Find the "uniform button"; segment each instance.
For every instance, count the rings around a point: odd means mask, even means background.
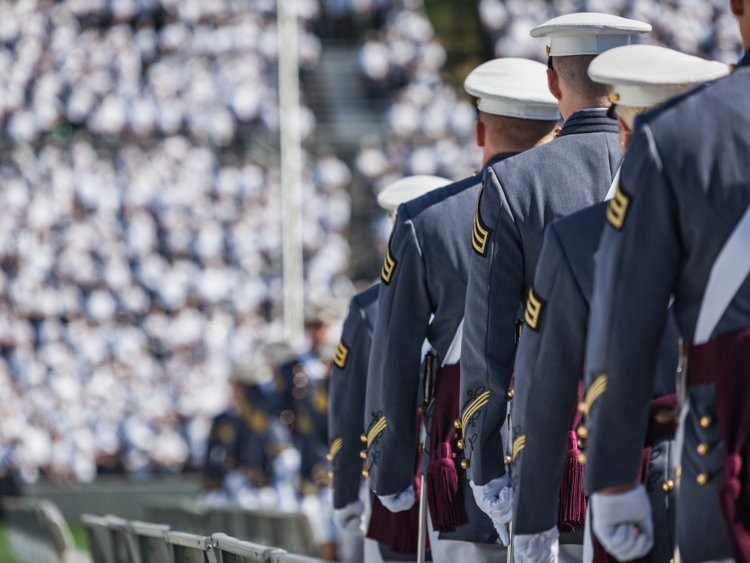
[[[577,434],[579,438],[586,438],[588,435],[588,431],[586,427],[584,426],[580,426],[577,430]]]
[[[511,399],[514,397],[514,390],[512,389],[507,392],[507,396],[510,400]]]
[[[360,458],[363,460],[367,459],[367,451],[365,450],[361,450],[360,453]]]
[[[696,482],[700,485],[705,485],[709,482],[709,477],[707,473],[703,472],[699,474],[698,474],[696,478]]]
[[[505,455],[504,458],[504,464],[506,465],[510,465],[512,461],[512,457],[509,455]]]
[[[698,454],[702,456],[706,456],[710,449],[710,448],[709,444],[704,442],[697,445],[696,449]]]
[[[460,467],[465,470],[469,468],[470,467],[470,463],[469,460],[465,459],[463,459],[460,463]]]
[[[581,453],[576,458],[579,463],[584,464],[586,463],[586,457],[585,453]]]
[[[365,434],[361,434],[360,439],[360,440],[362,443],[366,443],[367,441],[367,436]]]
[[[326,454],[326,459],[330,462],[334,461],[333,460],[333,456],[329,453],[330,454]]]
[[[334,475],[335,474],[331,471],[329,471],[328,474],[329,479],[333,479]]]
[[[666,493],[668,493],[675,489],[675,483],[673,480],[669,479],[669,480],[663,482],[662,485],[662,490]]]
[[[456,429],[460,429],[462,428],[462,424],[460,419],[455,419],[454,422],[454,426]]]
[[[706,415],[707,416],[702,416],[699,421],[700,426],[705,429],[709,428],[710,427],[712,423],[712,419],[711,417]]]
[[[463,439],[459,439],[457,442],[457,447],[460,449],[464,449],[465,445],[465,443]]]
[[[451,458],[454,459],[458,458],[457,457],[457,454],[454,452],[451,453]]]
[[[363,469],[361,475],[363,475],[361,476],[365,478],[369,477],[369,471],[367,469]]]

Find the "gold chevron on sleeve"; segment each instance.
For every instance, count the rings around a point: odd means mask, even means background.
[[[585,414],[589,413],[595,401],[606,391],[608,382],[608,376],[605,374],[600,374],[587,391],[583,402],[579,404],[578,408],[581,413]]]
[[[331,442],[330,449],[326,457],[330,463],[332,462],[341,450],[343,446],[343,440],[341,437],[337,437]]]
[[[490,395],[490,391],[487,390],[476,397],[466,408],[463,412],[461,419],[461,423],[465,436],[467,425],[473,415],[480,409],[489,403]]]
[[[544,304],[543,300],[536,296],[532,287],[529,291],[524,316],[524,320],[527,326],[531,329],[537,331]]]
[[[390,282],[397,263],[397,261],[392,257],[390,251],[389,246],[386,250],[386,253],[383,265],[381,271],[381,279],[386,285]]]
[[[622,230],[628,211],[631,199],[621,188],[619,183],[614,196],[611,200],[607,209],[607,219],[610,225],[617,230]]]
[[[487,248],[487,244],[491,230],[485,226],[481,218],[480,211],[481,198],[483,193],[483,187],[478,197],[472,234],[472,247],[476,253],[483,257],[486,256]]]
[[[516,438],[513,443],[512,449],[512,453],[511,457],[512,461],[515,461],[517,457],[520,453],[525,447],[526,443],[526,435],[521,435]]]
[[[333,360],[334,365],[341,369],[345,367],[349,351],[343,340],[338,343]]]
[[[367,446],[369,447],[373,442],[387,426],[387,421],[385,415],[372,425],[368,432],[367,437]]]

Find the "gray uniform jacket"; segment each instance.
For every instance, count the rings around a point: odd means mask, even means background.
[[[463,318],[468,267],[471,250],[466,241],[470,239],[476,199],[481,187],[480,176],[474,176],[428,193],[399,207],[382,271],[378,316],[373,335],[373,352],[370,357],[365,425],[368,430],[368,465],[371,488],[379,495],[393,494],[409,487],[413,480],[413,465],[407,461],[413,459],[417,448],[416,413],[420,381],[421,346],[427,337],[437,354],[437,366],[441,365]],[[490,541],[496,536],[489,520],[470,501],[469,524],[458,529],[456,533],[474,525],[479,518],[486,529],[477,535],[470,531],[452,538],[474,541]],[[499,155],[490,162],[496,162],[509,155]]]
[[[483,484],[505,474],[503,448],[500,432],[506,414],[508,390],[514,366],[516,325],[521,305],[531,284],[534,269],[540,249],[545,224],[604,199],[621,160],[616,122],[608,118],[604,109],[590,109],[575,113],[566,122],[556,140],[485,169],[483,189],[479,198],[471,243],[471,253],[462,346],[460,407],[466,457],[470,463],[469,476],[477,484]],[[538,318],[533,310],[525,315],[527,329],[536,330]]]
[[[419,386],[422,345],[426,337],[438,354],[438,364],[445,355],[462,319],[469,255],[466,243],[470,235],[475,201],[481,185],[480,176],[474,176],[441,188],[401,205],[398,210],[381,274],[378,316],[373,333],[373,353],[370,358],[365,419],[365,428],[372,429],[380,420],[386,423],[368,446],[368,464],[371,488],[381,496],[403,491],[413,482],[413,467],[401,460],[412,459],[416,450],[416,414]]]
[[[360,486],[363,461],[359,455],[363,447],[360,437],[364,431],[362,414],[364,407],[368,364],[373,324],[377,314],[377,303],[379,283],[352,297],[348,315],[343,326],[342,335],[333,359],[330,383],[330,400],[328,432],[330,449],[328,455],[333,467],[333,508],[341,508],[359,499]]]
[[[673,308],[680,333],[689,345],[693,342],[699,309],[713,264],[730,234],[750,204],[750,116],[744,103],[750,90],[750,58],[747,54],[733,74],[645,114],[623,164],[620,188],[608,207],[608,225],[603,234],[597,264],[587,352],[587,377],[600,382],[601,393],[590,411],[592,431],[587,448],[587,484],[590,491],[633,482],[638,470],[641,443],[645,432],[659,338],[665,322],[670,295],[674,296]],[[731,557],[717,495],[723,453],[714,410],[714,384],[691,388],[688,397],[692,411],[686,421],[679,497],[678,540],[683,558],[689,562]],[[750,326],[750,278],[746,278],[713,330],[712,337]],[[701,455],[696,446],[705,443],[709,451]]]
[[[594,277],[594,258],[606,220],[607,202],[601,202],[548,225],[534,277],[533,292],[543,304],[536,331],[527,329],[521,336],[516,359],[515,390],[512,413],[514,423],[525,445],[513,463],[512,471],[514,490],[514,531],[519,534],[540,533],[553,527],[558,521],[558,501],[566,454],[566,439],[578,402],[578,386],[584,374],[585,347]],[[678,357],[678,335],[674,322],[670,322],[662,340],[654,396],[662,396],[676,393],[675,377]],[[663,496],[664,471],[657,471],[653,489],[656,495]],[[671,542],[665,541],[667,549],[661,551],[670,553]],[[670,531],[663,536],[668,540],[672,535]]]

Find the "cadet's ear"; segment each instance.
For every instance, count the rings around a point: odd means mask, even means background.
[[[743,16],[745,12],[745,4],[746,0],[730,0],[730,8],[733,15],[739,17]]]
[[[632,130],[622,119],[618,117],[619,135],[619,140],[621,149],[624,153],[628,148],[632,138]]]
[[[559,101],[562,97],[562,92],[560,88],[559,82],[559,78],[556,72],[552,69],[547,68],[547,76],[548,88],[551,94]]]
[[[478,147],[485,147],[485,141],[486,131],[484,123],[478,119],[475,123],[475,142]]]

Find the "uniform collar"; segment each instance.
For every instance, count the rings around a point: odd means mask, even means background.
[[[507,152],[505,153],[499,153],[493,156],[487,163],[484,168],[489,167],[502,161],[518,154],[518,152]]]
[[[607,117],[607,108],[590,108],[577,111],[569,117],[563,126],[558,137],[574,134],[584,133],[607,132],[618,133],[618,126],[616,120]]]

